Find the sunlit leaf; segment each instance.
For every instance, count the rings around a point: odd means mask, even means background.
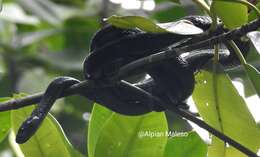
[[[245,67],[250,80],[251,80],[252,83],[259,97],[260,97],[260,72],[255,68],[251,65],[250,64],[246,64]]]
[[[247,106],[243,98],[239,95],[228,76],[224,74],[223,69],[218,65],[218,73],[216,77],[217,84],[213,85],[213,74],[208,71],[202,71],[196,76],[196,80],[197,84],[193,93],[193,98],[195,102],[200,114],[205,121],[209,124],[242,144],[253,151],[257,151],[260,145],[260,132],[256,125],[255,121],[247,107]],[[223,152],[232,152],[237,151],[232,147],[226,148],[224,143],[217,138],[213,138],[212,143],[209,147],[209,156],[216,157],[231,157],[233,156],[224,155]],[[241,155],[240,151],[237,153]],[[212,69],[211,65],[209,68]]]
[[[207,153],[207,146],[204,142],[199,136],[196,132],[189,132],[191,133],[186,132],[183,136],[178,136],[170,138],[169,138],[166,146],[165,151],[164,157],[175,157],[173,156],[180,157],[206,157]]]
[[[249,64],[245,64],[245,68],[247,75],[248,73],[248,78],[251,82],[255,90],[259,97],[260,97],[260,74],[258,70],[251,65]],[[258,62],[260,55],[260,33],[258,31],[255,31],[248,33],[247,36],[250,40],[256,51],[254,55],[252,60],[256,62]],[[254,53],[250,53],[251,55]]]
[[[139,116],[126,116],[115,113],[108,110],[103,107],[95,105],[94,110],[93,109],[90,124],[89,142],[90,146],[89,147],[90,154],[88,155],[91,157],[102,157],[106,156],[121,157],[141,157],[146,156],[155,157],[162,156],[164,152],[164,148],[167,141],[167,136],[165,136],[165,132],[168,130],[167,126],[167,122],[164,113],[150,113],[145,115]],[[163,134],[159,137],[155,137],[149,136],[153,133],[159,133]],[[144,134],[147,132],[147,135]]]
[[[260,32],[256,31],[255,31],[248,33],[247,36],[250,40],[256,50],[257,50],[258,54],[260,54]]]
[[[220,17],[220,18],[227,27],[231,29],[235,28],[247,23],[248,21],[248,11],[247,6],[244,5],[239,3],[233,2],[230,0],[222,1],[224,0],[214,0],[211,7],[211,11],[213,9],[217,16]]]
[[[103,127],[112,116],[113,112],[103,107],[101,107],[97,104],[95,104],[92,111],[91,116],[91,117],[88,129],[88,151],[89,157],[94,157],[94,153],[96,149],[97,141],[98,143],[99,135],[101,134]]]
[[[128,29],[134,28],[138,28],[144,31],[148,32],[159,33],[168,32],[177,34],[186,35],[198,34],[203,33],[203,30],[193,25],[193,24],[186,20],[182,20],[175,22],[161,23],[157,24],[152,21],[151,20],[144,17],[138,16],[112,16],[107,19],[106,20],[110,23],[118,27]]]
[[[28,156],[47,157],[55,157],[59,156],[66,157],[74,157],[79,156],[78,152],[74,149],[68,141],[62,130],[62,129],[56,120],[49,114],[44,121],[34,136],[28,141],[24,144],[20,145],[20,147],[24,155],[30,157]],[[12,128],[16,134],[21,124],[31,113],[34,108],[35,107],[27,107],[17,110],[11,111],[11,114]],[[20,96],[16,96],[17,99]]]

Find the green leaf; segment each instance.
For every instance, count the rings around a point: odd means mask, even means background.
[[[258,31],[252,31],[254,32],[249,32],[247,35],[247,36],[250,40],[252,44],[257,52],[257,54],[260,54],[260,32]]]
[[[229,29],[232,29],[240,26],[247,23],[248,21],[248,11],[247,6],[244,5],[239,3],[233,2],[230,0],[222,1],[224,0],[214,0],[211,7],[211,12],[213,8],[213,10],[216,14],[223,22]]]
[[[11,126],[10,116],[10,112],[8,111],[4,111],[6,112],[0,112],[0,144],[6,136],[9,131],[9,130]],[[0,98],[0,102],[4,102],[5,101],[10,100],[10,98]]]
[[[245,64],[244,68],[245,68],[248,78],[252,84],[258,96],[260,97],[260,72],[255,68],[251,65],[249,64]],[[259,45],[260,39],[260,33],[258,31],[255,31],[248,33],[247,36],[250,40],[254,48],[255,51],[257,52],[253,51],[250,53],[252,55],[251,60],[258,62],[259,60],[260,54],[259,56],[260,50],[260,43]]]
[[[96,145],[98,141],[99,137],[100,134],[103,128],[103,127],[110,118],[112,116],[113,112],[103,107],[98,105],[99,104],[95,104],[91,113],[91,116],[88,129],[88,151],[89,157],[94,157],[94,152],[96,149]]]
[[[218,65],[218,72],[215,79],[217,83],[213,86],[213,74],[208,71],[201,71],[196,77],[196,83],[195,89],[192,96],[198,109],[200,114],[205,121],[210,125],[223,132],[232,138],[253,151],[257,151],[260,146],[260,132],[253,117],[248,109],[246,104],[243,98],[239,95],[228,76],[223,72],[223,68]],[[216,157],[233,157],[229,153],[225,154],[226,152],[242,154],[236,150],[232,147],[227,148],[223,142],[218,139],[214,137],[211,146],[209,146],[209,156]],[[212,65],[208,68],[212,69]]]
[[[255,89],[259,97],[260,97],[260,72],[255,68],[251,65],[250,64],[246,64],[245,66],[247,74],[248,74],[249,78],[251,81],[253,85],[253,86]]]
[[[144,17],[138,16],[114,16],[116,15],[112,16],[107,19],[106,20],[110,23],[118,27],[122,28],[129,29],[137,27],[145,31],[150,32],[156,32],[158,33],[162,32],[166,32],[166,31],[158,26],[152,21]]]
[[[169,138],[166,146],[165,151],[164,157],[175,157],[173,156],[180,157],[206,157],[207,153],[207,146],[204,142],[199,136],[196,132],[192,132],[188,133],[182,134],[187,136],[178,136],[171,138]]]
[[[158,33],[163,33],[168,32],[176,34],[186,35],[190,35],[203,33],[203,30],[195,26],[186,20],[182,20],[175,22],[161,23],[157,24],[152,21],[151,20],[144,17],[138,16],[112,16],[107,19],[106,20],[113,25],[118,27],[127,29],[138,28],[142,30],[147,32]]]
[[[96,105],[93,110],[90,122],[89,139],[89,145],[90,157],[102,157],[106,156],[121,157],[141,157],[146,156],[155,157],[162,156],[164,152],[164,148],[167,141],[167,137],[164,133],[168,130],[166,118],[164,113],[155,113],[155,112],[140,116],[126,116],[115,113],[108,110],[101,106]],[[153,133],[161,133],[161,136],[152,137]]]
[[[55,157],[59,156],[66,157],[72,157],[81,156],[71,145],[64,134],[63,130],[62,129],[56,120],[49,114],[44,121],[34,136],[28,141],[25,144],[19,145],[24,155],[30,157],[28,156],[43,157]],[[11,111],[11,114],[12,128],[16,134],[20,126],[24,120],[26,120],[31,113],[34,108],[32,105],[31,107],[27,107],[17,110],[15,110]],[[21,96],[16,96],[17,99]]]
[[[257,13],[253,10],[251,10],[248,16],[248,20],[251,21],[255,20],[257,17]],[[260,8],[260,3],[257,3],[256,6],[259,10]]]

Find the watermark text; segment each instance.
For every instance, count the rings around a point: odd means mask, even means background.
[[[143,131],[139,131],[138,133],[138,137],[141,138],[147,137],[150,138],[167,137],[186,137],[188,136],[188,132],[184,132],[170,131],[154,131],[147,130]]]

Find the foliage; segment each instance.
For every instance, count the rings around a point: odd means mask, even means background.
[[[54,0],[7,0],[3,2],[0,0],[2,7],[0,14],[0,97],[0,102],[25,95],[12,95],[16,93],[34,93],[43,91],[55,76],[72,76],[83,80],[82,63],[84,59],[88,54],[91,37],[103,24],[103,19],[106,18],[106,22],[125,28],[137,28],[150,32],[167,32],[184,34],[190,29],[195,30],[194,34],[200,34],[203,30],[196,29],[188,24],[180,27],[186,28],[179,32],[174,28],[167,27],[157,22],[174,22],[169,20],[177,19],[198,8],[204,8],[204,10],[196,11],[192,14],[206,14],[203,12],[210,12],[213,19],[215,15],[221,19],[227,28],[233,29],[257,18],[257,12],[238,0],[213,0],[212,2],[201,0],[193,0],[193,5],[186,4],[181,0],[156,0],[156,8],[152,12],[140,9],[134,10],[123,9],[119,6],[108,1],[86,0],[68,0],[64,1]],[[115,113],[97,104],[92,108],[92,102],[83,98],[73,96],[62,99],[53,109],[38,131],[28,143],[21,145],[16,145],[11,133],[16,132],[21,122],[27,118],[33,107],[0,113],[0,157],[2,156],[2,152],[8,152],[13,156],[23,157],[46,156],[50,157],[54,156],[75,157],[87,156],[92,157],[137,157],[145,156],[168,157],[173,156],[182,157],[241,157],[245,156],[233,147],[228,147],[225,143],[213,136],[210,145],[205,142],[206,135],[200,137],[184,120],[177,122],[176,114],[162,112],[130,117]],[[252,60],[243,61],[240,55],[242,66],[231,69],[224,69],[219,65],[208,64],[205,70],[200,71],[196,76],[196,85],[192,97],[203,120],[217,129],[233,138],[256,153],[260,147],[260,130],[247,106],[245,98],[241,97],[232,83],[237,78],[241,79],[246,91],[251,90],[250,95],[260,95],[260,88],[259,69],[260,65],[259,48],[259,32],[256,31],[247,35],[252,44],[249,56]],[[212,4],[207,11],[203,5]],[[185,136],[177,136],[181,132]],[[108,8],[106,8],[101,4],[106,4]],[[179,125],[171,129],[172,125]]]

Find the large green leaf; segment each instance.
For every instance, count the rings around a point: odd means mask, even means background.
[[[24,155],[30,157],[55,157],[59,156],[66,157],[72,157],[81,156],[71,145],[65,136],[63,131],[62,130],[62,129],[56,120],[49,114],[46,118],[41,126],[33,137],[28,141],[25,144],[19,145]],[[16,134],[21,124],[31,113],[34,108],[35,107],[27,107],[22,109],[11,111],[11,114],[12,128]]]
[[[133,28],[137,27],[148,32],[166,32],[165,30],[158,26],[152,21],[144,17],[138,16],[115,16],[115,15],[110,17],[106,20],[110,23],[118,27],[129,29],[129,28]]]
[[[250,40],[253,46],[257,52],[258,53],[255,53],[259,55],[260,53],[260,32],[258,31],[255,31],[247,33],[247,36]],[[260,59],[259,58],[259,56],[254,56],[254,58]]]
[[[175,157],[173,156],[180,157],[206,157],[207,153],[207,146],[204,142],[199,136],[196,132],[192,132],[188,133],[182,134],[187,136],[178,136],[171,138],[169,138],[167,144],[164,157]]]
[[[195,89],[193,93],[193,98],[195,102],[200,114],[205,121],[209,124],[242,144],[253,151],[257,151],[260,145],[260,132],[258,128],[254,119],[249,111],[245,102],[243,98],[239,95],[228,76],[224,74],[222,67],[218,66],[218,73],[215,78],[217,83],[213,86],[213,74],[208,71],[201,71],[196,77],[197,83]],[[214,157],[233,157],[232,154],[241,154],[239,156],[244,156],[232,147],[227,148],[223,142],[218,139],[214,137],[212,140],[212,144],[209,148],[209,156]],[[212,69],[212,67],[209,68]]]
[[[246,64],[245,67],[245,69],[250,80],[253,85],[254,88],[259,97],[260,97],[260,73],[255,67],[250,64]],[[254,31],[249,33],[248,32],[247,36],[250,40],[256,51],[252,58],[257,62],[259,61],[260,53],[260,32],[258,31]],[[251,55],[253,54],[251,51]]]
[[[251,65],[250,64],[246,64],[245,66],[247,74],[248,74],[249,78],[253,85],[255,90],[256,90],[257,93],[260,98],[260,72],[255,68]]]
[[[90,157],[102,157],[106,156],[121,157],[141,157],[146,156],[155,157],[162,156],[164,152],[164,148],[167,141],[167,137],[165,134],[168,130],[166,118],[164,113],[155,113],[155,112],[140,116],[126,116],[115,113],[108,110],[101,106],[95,105],[90,122],[89,139],[89,147]],[[158,133],[162,135],[160,136],[152,137],[153,135]]]
[[[8,111],[4,112],[0,112],[0,144],[6,136],[9,131],[11,125],[10,122],[11,124],[10,117],[10,112]],[[0,102],[3,102],[8,100],[11,98],[0,98]]]
[[[253,61],[256,63],[259,61],[260,54],[259,56],[260,48],[260,43],[259,45],[260,39],[260,33],[258,31],[255,31],[248,33],[247,36],[250,40],[254,48],[254,50],[250,51],[250,55],[252,56],[248,56],[247,59],[248,62]],[[249,81],[247,82],[251,82],[255,90],[259,97],[260,97],[260,73],[255,67],[248,63],[243,66],[245,69]],[[258,65],[257,63],[256,66]]]
[[[163,33],[168,32],[176,34],[187,35],[198,34],[203,33],[203,30],[186,21],[187,20],[182,20],[174,22],[162,23],[155,24],[157,23],[155,23],[151,20],[144,17],[138,16],[112,16],[107,19],[107,21],[110,23],[118,27],[128,29],[134,28],[138,28],[142,30],[147,32],[158,33]]]
[[[90,119],[90,121],[88,129],[88,151],[89,157],[94,157],[94,152],[96,149],[96,145],[98,141],[99,135],[100,135],[103,128],[103,127],[110,118],[111,117],[113,112],[105,108],[100,106],[97,104],[95,104],[92,111]]]
[[[233,2],[231,1],[233,0],[225,0],[227,1],[221,0],[214,0],[212,5],[211,7],[218,17],[222,18],[221,19],[228,28],[232,29],[240,26],[248,22],[248,11],[247,6],[244,5],[239,3]]]

